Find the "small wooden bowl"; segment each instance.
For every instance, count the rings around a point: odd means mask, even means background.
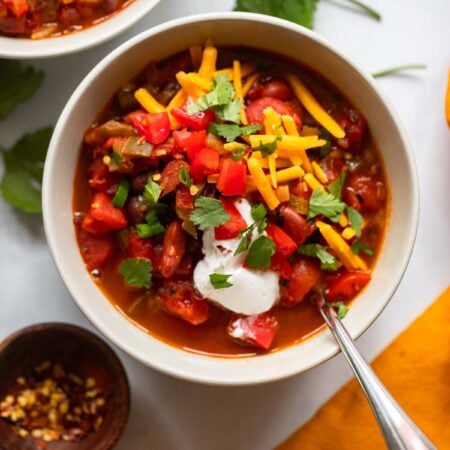
[[[93,377],[102,389],[106,403],[103,423],[97,431],[89,433],[85,438],[79,441],[57,441],[47,442],[45,448],[49,450],[110,450],[122,434],[129,415],[130,397],[127,376],[119,359],[107,344],[89,331],[73,325],[62,323],[44,323],[27,327],[14,333],[0,343],[0,401],[8,394],[18,377],[30,374],[35,367],[44,361],[48,360],[54,363],[62,363],[68,372],[74,372],[85,378]],[[0,449],[5,450],[37,450],[36,439],[29,437],[25,438],[19,437],[10,425],[3,420],[0,420]]]

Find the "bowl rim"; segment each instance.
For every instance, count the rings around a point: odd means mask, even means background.
[[[34,59],[51,58],[71,54],[92,48],[112,39],[118,35],[124,32],[140,20],[162,1],[160,0],[135,0],[119,11],[112,12],[111,16],[89,27],[60,36],[34,40],[27,38],[17,38],[0,35],[0,58],[19,59]]]
[[[236,386],[261,384],[283,379],[303,372],[319,365],[336,355],[340,351],[334,340],[328,350],[319,357],[314,357],[308,362],[279,372],[261,373],[257,371],[251,376],[232,377],[202,374],[201,370],[193,371],[152,359],[120,340],[114,333],[110,326],[104,324],[100,318],[91,313],[86,303],[76,297],[76,284],[71,279],[70,273],[66,272],[57,255],[61,253],[56,242],[54,227],[49,212],[52,208],[50,187],[53,168],[53,158],[57,151],[57,143],[60,139],[68,117],[80,96],[96,78],[109,64],[128,50],[143,41],[169,29],[202,21],[244,20],[280,27],[300,34],[324,47],[346,62],[365,82],[370,90],[376,95],[391,117],[401,139],[407,164],[406,168],[412,188],[411,197],[411,220],[409,224],[409,233],[404,238],[404,248],[398,259],[396,277],[391,280],[384,300],[379,302],[375,311],[367,320],[350,330],[352,338],[357,339],[376,320],[392,298],[402,279],[411,257],[418,227],[419,217],[419,192],[417,170],[410,143],[398,114],[390,102],[376,85],[375,80],[350,57],[324,38],[310,30],[285,20],[260,14],[237,12],[220,12],[212,13],[196,14],[169,21],[147,30],[126,41],[100,61],[86,76],[71,96],[60,116],[50,144],[45,166],[43,185],[43,210],[45,231],[54,261],[65,284],[76,303],[87,317],[104,335],[125,352],[145,364],[174,377],[210,385]],[[264,356],[252,357],[257,359],[284,352],[292,346]],[[164,344],[182,354],[189,353],[179,348]],[[247,358],[221,358],[229,361],[244,360]],[[331,339],[331,333],[326,329],[324,333]],[[130,324],[137,329],[136,324]]]

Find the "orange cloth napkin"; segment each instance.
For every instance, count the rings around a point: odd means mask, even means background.
[[[430,438],[439,449],[450,449],[450,286],[428,309],[394,340],[372,364],[374,370],[399,403]],[[318,411],[314,417],[277,448],[279,450],[378,450],[386,447],[374,417],[359,385],[354,379],[348,383]]]

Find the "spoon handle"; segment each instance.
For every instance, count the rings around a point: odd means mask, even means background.
[[[325,320],[364,391],[381,429],[388,448],[396,450],[426,450],[437,449],[434,445],[416,425],[390,394],[356,348],[351,337],[339,319],[334,309],[327,302],[322,302],[318,306]]]

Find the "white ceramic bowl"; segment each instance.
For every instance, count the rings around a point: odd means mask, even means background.
[[[35,40],[0,36],[0,58],[21,59],[31,59],[52,57],[69,54],[90,48],[108,40],[121,33],[134,24],[158,4],[162,0],[133,0],[135,1],[122,10],[114,14],[108,19],[84,30],[58,37]]]
[[[319,333],[305,342],[267,355],[247,358],[219,358],[190,353],[168,345],[142,331],[114,308],[93,282],[85,268],[76,243],[72,218],[72,201],[73,177],[84,130],[88,127],[116,89],[133,76],[151,59],[159,59],[211,38],[216,45],[245,45],[282,53],[307,65],[326,76],[330,75],[338,89],[348,96],[362,112],[368,121],[371,131],[383,154],[392,193],[392,210],[382,251],[369,286],[354,304],[344,322],[354,339],[364,332],[388,303],[401,279],[412,251],[418,220],[418,187],[413,157],[405,134],[393,109],[377,88],[372,77],[359,68],[351,59],[315,33],[289,22],[266,16],[238,13],[219,13],[193,16],[165,23],[136,36],[111,53],[90,72],[71,97],[58,122],[50,145],[45,168],[43,192],[43,203],[46,234],[57,266],[65,283],[79,306],[89,319],[115,344],[132,356],[146,364],[171,375],[199,382],[224,385],[256,384],[278,379],[302,372],[323,362],[337,353],[338,349],[329,332]]]

